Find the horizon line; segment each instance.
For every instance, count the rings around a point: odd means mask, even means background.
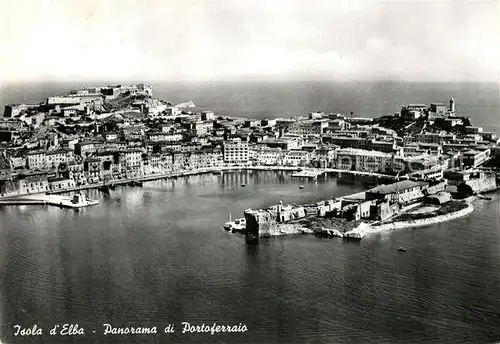
[[[406,79],[353,79],[347,80],[303,79],[250,79],[246,80],[240,79],[224,79],[202,80],[165,80],[137,79],[133,78],[127,79],[100,78],[92,79],[67,79],[48,79],[42,80],[38,79],[22,80],[8,80],[0,79],[0,89],[3,85],[10,84],[29,84],[52,83],[94,83],[110,85],[114,85],[126,83],[129,84],[180,84],[178,83],[193,84],[222,83],[345,83],[427,83],[442,84],[446,83],[451,84],[498,84],[500,87],[500,80],[424,80]]]

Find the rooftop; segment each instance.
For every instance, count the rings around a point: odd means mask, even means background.
[[[384,185],[380,185],[368,191],[368,192],[373,193],[382,194],[384,195],[398,192],[404,190],[420,186],[424,186],[429,184],[426,182],[418,181],[404,180],[392,184]]]

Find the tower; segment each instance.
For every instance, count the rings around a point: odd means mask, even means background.
[[[455,113],[455,100],[452,96],[449,102],[449,110],[451,113]]]

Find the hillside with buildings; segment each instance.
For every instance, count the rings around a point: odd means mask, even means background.
[[[396,175],[414,180],[425,181],[448,180],[449,187],[466,183],[477,189],[480,184],[477,179],[485,176],[477,170],[486,163],[498,164],[500,152],[496,135],[472,124],[469,118],[461,116],[455,112],[455,99],[451,99],[448,106],[443,104],[405,104],[399,113],[378,118],[358,118],[342,114],[313,112],[303,117],[254,120],[218,116],[211,111],[193,112],[194,103],[190,102],[174,106],[170,102],[154,98],[152,86],[140,85],[93,87],[72,91],[65,95],[53,95],[40,104],[11,104],[6,106],[0,122],[1,177],[2,181],[1,197],[95,186],[101,185],[105,180],[126,180],[186,171],[226,167],[271,166],[329,168],[347,171],[362,171],[387,175]]]

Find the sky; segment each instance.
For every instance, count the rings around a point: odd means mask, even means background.
[[[0,2],[0,81],[91,80],[201,81],[248,80],[324,80],[347,81],[380,80],[437,81],[500,81],[500,0],[490,1],[441,0],[436,2],[419,0],[200,0],[17,0]]]

